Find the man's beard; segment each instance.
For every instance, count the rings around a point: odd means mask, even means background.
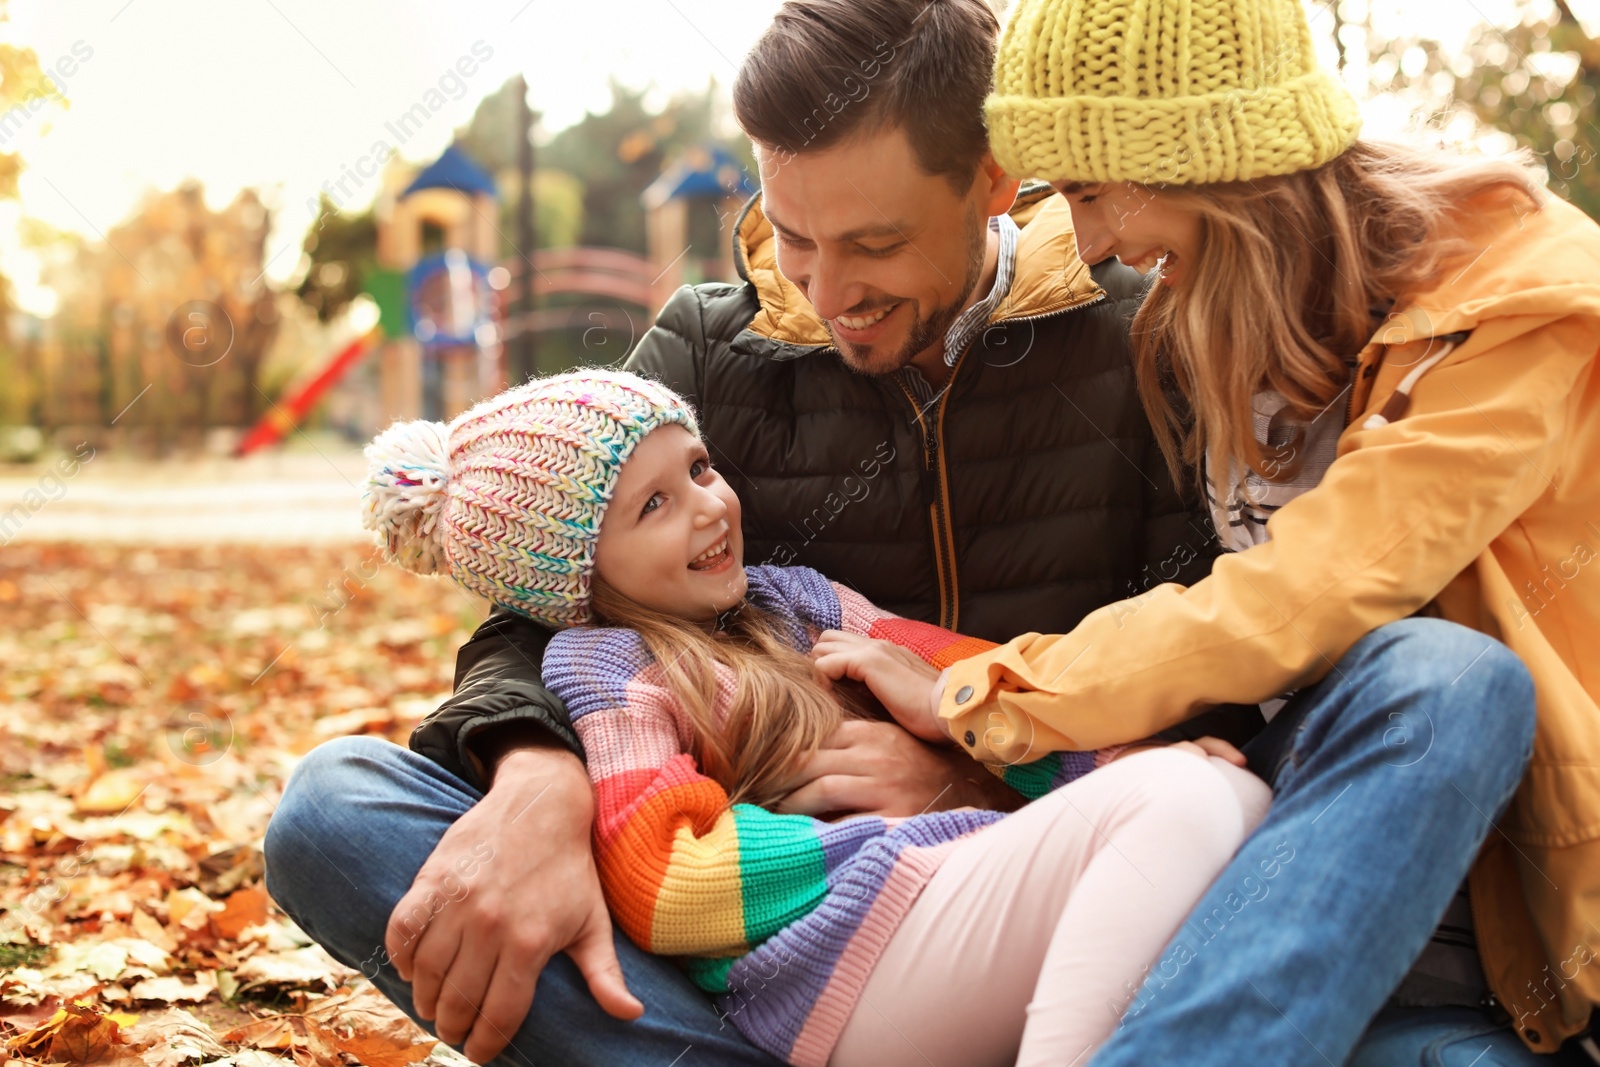
[[[948,304],[936,306],[925,315],[919,301],[901,300],[909,305],[913,318],[907,340],[892,353],[881,351],[881,346],[872,344],[860,345],[841,340],[833,331],[831,322],[825,323],[846,365],[858,373],[876,376],[893,373],[909,365],[916,356],[943,339],[960,314],[982,275],[987,249],[988,221],[980,216],[971,216],[966,229],[968,256],[966,275],[958,296]]]

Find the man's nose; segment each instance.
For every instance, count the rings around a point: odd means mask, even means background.
[[[821,318],[831,319],[848,312],[863,300],[865,287],[849,276],[847,265],[831,257],[817,256],[813,261],[814,266],[803,288],[808,298]]]

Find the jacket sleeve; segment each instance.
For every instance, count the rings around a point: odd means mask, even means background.
[[[1356,641],[1379,626],[1412,615],[1437,595],[1553,485],[1573,390],[1594,359],[1593,321],[1576,316],[1551,322],[1506,317],[1481,324],[1457,357],[1421,377],[1412,395],[1412,413],[1383,427],[1346,431],[1338,457],[1318,486],[1285,505],[1269,520],[1270,542],[1218,558],[1210,576],[1189,587],[1169,583],[1091,613],[1068,635],[1029,634],[952,667],[939,716],[952,736],[979,759],[1005,761],[1030,748],[1084,749],[1146,736],[1219,702],[1255,703],[1320,680]]]
[[[642,948],[653,953],[718,957],[740,954],[812,910],[826,894],[827,883],[819,832],[825,824],[806,816],[773,814],[750,804],[729,805],[726,790],[701,772],[688,749],[692,734],[654,667],[620,676],[604,668],[612,660],[602,648],[583,648],[581,635],[571,646],[553,647],[548,676],[573,709],[574,725],[589,755],[588,768],[596,790],[595,853],[602,887],[617,923]],[[881,833],[884,821],[868,817],[850,821]]]
[[[477,772],[468,744],[485,729],[515,722],[547,730],[582,759],[585,752],[572,728],[563,702],[541,683],[541,662],[551,635],[547,629],[508,609],[496,606],[458,653],[452,695],[412,731],[410,747],[481,790],[488,787]]]

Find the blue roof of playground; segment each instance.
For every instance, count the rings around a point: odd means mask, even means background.
[[[642,198],[648,206],[676,199],[720,198],[734,196],[746,198],[754,194],[757,188],[740,162],[718,145],[708,144],[688,149],[646,190]]]
[[[409,184],[401,195],[402,199],[420,190],[438,188],[450,189],[467,194],[483,193],[492,196],[498,196],[498,191],[492,176],[456,145],[452,143],[438,159],[426,168]]]

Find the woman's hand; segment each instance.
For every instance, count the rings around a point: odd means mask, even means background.
[[[1159,743],[1134,743],[1127,746],[1113,757],[1112,762],[1140,751],[1165,747],[1187,752],[1201,757],[1216,756],[1236,766],[1245,767],[1247,763],[1246,757],[1240,750],[1230,743],[1217,737],[1205,736],[1192,741],[1181,741],[1166,745]]]
[[[893,643],[835,630],[823,631],[809,655],[820,672],[830,679],[850,678],[865,683],[900,725],[915,737],[933,743],[948,743],[949,739],[938,722],[933,692],[940,681],[940,672],[906,649]]]

